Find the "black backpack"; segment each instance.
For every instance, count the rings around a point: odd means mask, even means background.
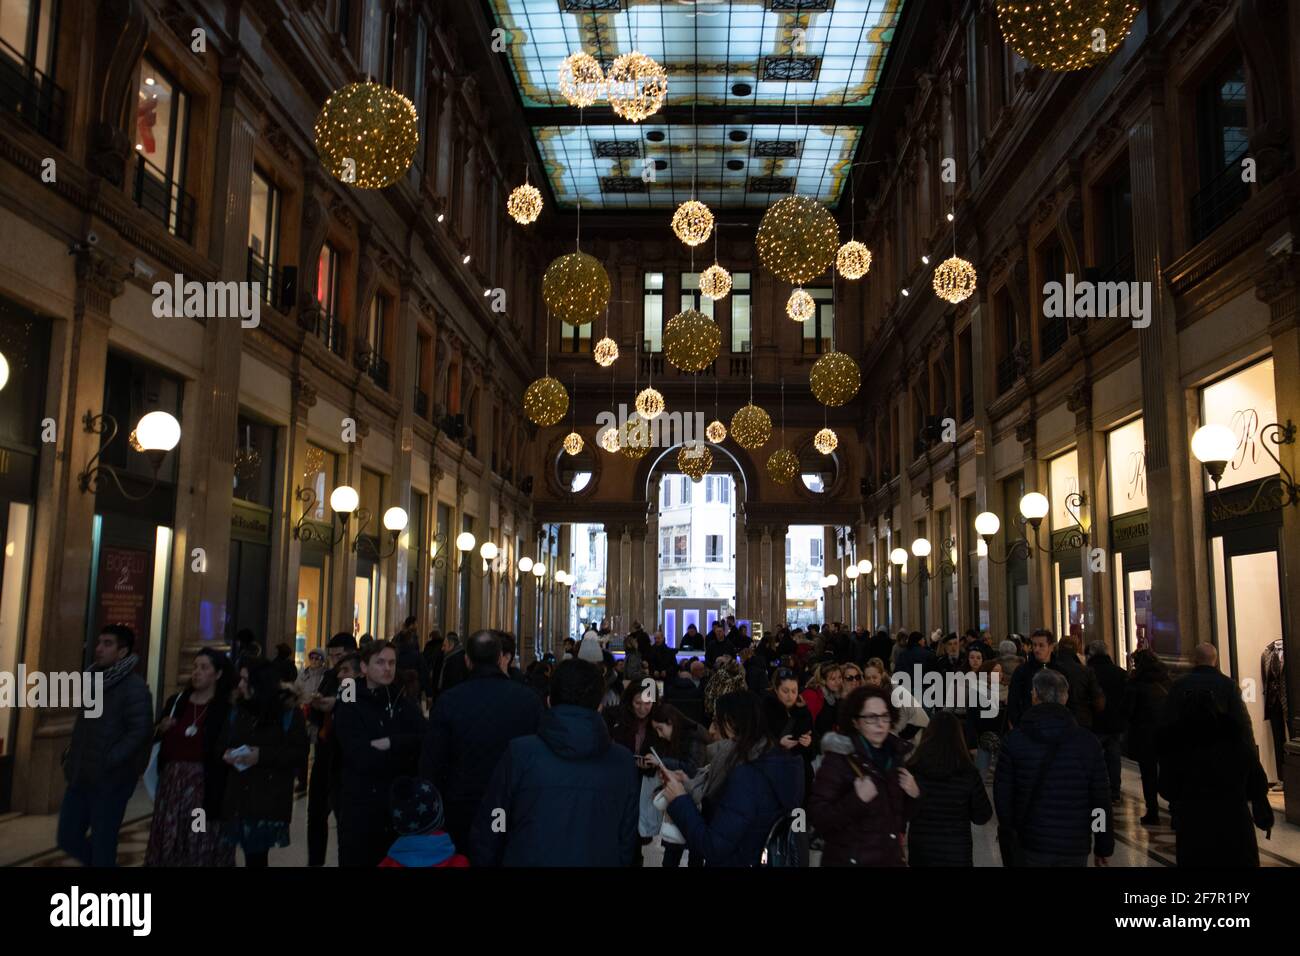
[[[802,810],[796,809],[782,812],[769,830],[758,866],[768,868],[808,867],[809,863],[809,844],[806,826],[801,830],[795,830],[795,821],[807,819]],[[780,803],[780,799],[772,782],[765,774],[761,774]]]

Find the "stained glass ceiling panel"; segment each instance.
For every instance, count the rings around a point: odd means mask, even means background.
[[[668,206],[690,196],[690,178],[698,160],[699,194],[725,206],[762,207],[791,190],[836,203],[879,80],[904,0],[487,0],[505,40],[507,59],[558,205],[628,209]],[[558,66],[567,55],[582,50],[598,58],[607,69],[615,57],[634,48],[655,58],[669,74],[668,102],[659,114],[639,126],[617,120],[603,103],[585,113],[586,130],[579,129],[579,112],[568,106],[558,89]],[[659,163],[653,181],[643,177],[645,160]],[[784,142],[765,155],[758,143]],[[694,156],[695,128],[699,131],[700,156]]]

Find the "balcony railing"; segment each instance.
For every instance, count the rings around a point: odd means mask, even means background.
[[[45,138],[58,145],[62,145],[66,94],[52,79],[29,63],[6,43],[0,40],[0,108],[17,117]]]
[[[389,362],[373,351],[368,366],[367,373],[375,384],[382,389],[387,390],[389,386]]]
[[[1004,393],[1012,388],[1017,376],[1017,364],[1014,355],[1009,355],[997,363],[996,380],[998,394]]]
[[[1100,279],[1105,282],[1126,281],[1135,281],[1135,259],[1133,250],[1129,249],[1126,253],[1118,257],[1114,262],[1103,268],[1100,274]]]
[[[280,284],[280,270],[270,266],[266,262],[251,246],[248,250],[247,279],[250,283],[258,283],[260,288],[260,297],[266,304],[272,307],[278,307]]]
[[[731,377],[748,377],[750,373],[751,359],[749,355],[732,355],[729,362],[729,372]]]
[[[1244,204],[1249,196],[1249,185],[1242,180],[1242,169],[1235,158],[1193,196],[1191,202],[1191,213],[1193,241],[1200,242],[1227,220]]]
[[[422,389],[416,388],[414,399],[414,410],[416,415],[422,418],[426,417],[429,403],[428,396]]]
[[[341,358],[345,356],[346,331],[344,326],[332,314],[325,310],[323,304],[317,318],[315,334],[328,349]]]
[[[136,172],[134,177],[133,200],[142,210],[162,222],[169,231],[183,241],[192,242],[195,219],[196,199],[140,154],[137,154]]]
[[[1045,361],[1059,351],[1065,343],[1069,333],[1067,319],[1061,316],[1044,320],[1040,330],[1040,360]]]

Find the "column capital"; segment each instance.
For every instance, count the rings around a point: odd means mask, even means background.
[[[1283,254],[1272,256],[1269,261],[1256,275],[1256,298],[1269,305],[1274,332],[1294,326],[1300,315],[1300,254],[1289,251]]]

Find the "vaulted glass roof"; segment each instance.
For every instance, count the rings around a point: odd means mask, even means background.
[[[507,45],[506,56],[557,203],[562,207],[653,208],[672,206],[690,196],[693,177],[701,199],[726,207],[762,207],[793,191],[836,203],[865,124],[904,0],[488,0]],[[581,49],[609,68],[615,57],[637,48],[663,65],[669,77],[667,101],[658,113],[639,125],[617,118],[604,101],[580,113],[559,92],[558,68],[565,57]]]

